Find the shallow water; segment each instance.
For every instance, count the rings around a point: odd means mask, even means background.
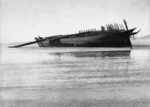
[[[3,107],[27,107],[31,106],[40,107],[47,107],[51,106],[58,107],[71,107],[69,106],[78,107],[88,107],[100,106],[104,107],[111,106],[113,107],[118,106],[130,106],[149,107],[150,91],[150,48],[144,48],[133,47],[133,49],[118,48],[40,48],[35,46],[31,47],[17,48],[8,48],[5,46],[1,46],[1,53],[0,88],[0,105]]]

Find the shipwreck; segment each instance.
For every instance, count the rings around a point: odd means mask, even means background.
[[[133,31],[137,28],[128,29],[127,23],[124,19],[124,26],[121,24],[108,24],[104,26],[103,27],[102,25],[100,30],[92,29],[90,29],[82,31],[77,32],[79,33],[63,35],[58,35],[46,37],[35,37],[35,41],[25,43],[13,46],[10,46],[10,48],[15,48],[24,46],[36,43],[40,46],[38,47],[132,47],[132,42],[131,44],[130,38],[139,32],[140,30],[136,32]]]

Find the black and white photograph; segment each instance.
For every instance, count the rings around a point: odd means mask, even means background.
[[[150,107],[150,0],[0,0],[0,107]]]

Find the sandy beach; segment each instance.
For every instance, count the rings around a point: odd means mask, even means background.
[[[16,48],[12,49],[2,46],[1,48],[2,52],[1,57],[0,87],[0,107],[149,107],[150,105],[150,78],[150,48],[138,48],[138,47],[131,49],[110,49],[96,48],[92,49],[88,48],[82,49],[84,48],[44,48],[32,47]],[[64,50],[68,50],[65,53]]]

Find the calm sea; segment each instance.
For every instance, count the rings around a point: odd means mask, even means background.
[[[150,107],[150,47],[145,48],[143,47],[133,47],[133,49],[129,49],[123,48],[119,49],[115,48],[40,48],[36,46],[27,47],[19,48],[9,48],[5,45],[2,45],[0,50],[0,103],[0,107],[109,107],[128,107]]]

